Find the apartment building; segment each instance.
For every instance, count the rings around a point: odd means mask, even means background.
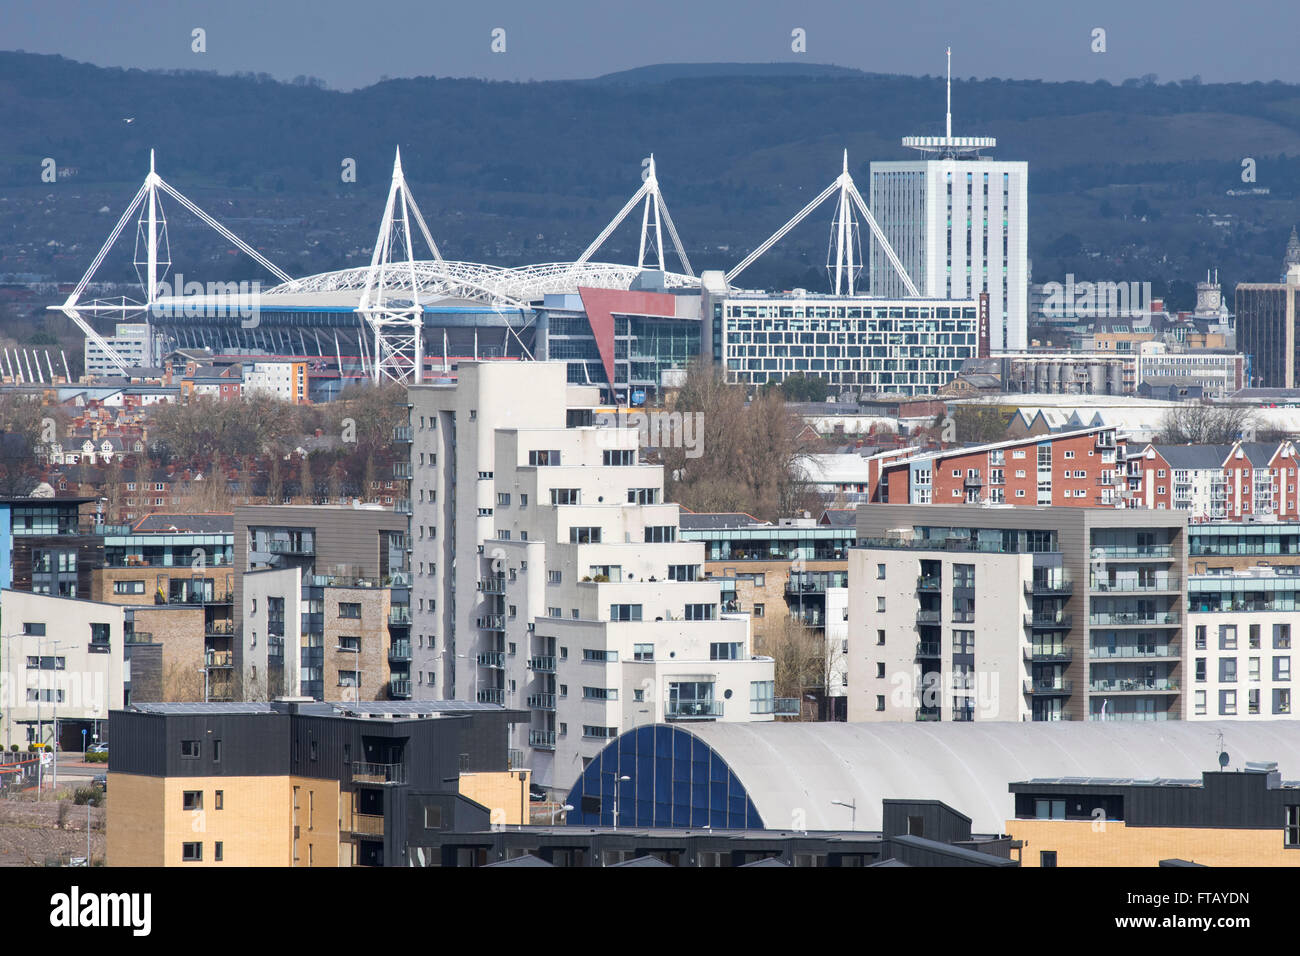
[[[373,506],[252,506],[236,508],[234,524],[235,567],[233,603],[235,608],[234,665],[245,699],[264,699],[288,693],[318,700],[403,699],[410,697],[410,622],[406,515]]]
[[[1024,846],[1021,865],[1038,867],[1198,865],[1205,866],[1295,866],[1300,858],[1300,784],[1283,781],[1276,762],[1247,763],[1244,770],[1208,771],[1193,779],[1042,778],[1012,783],[1009,788],[1015,799],[1015,818],[1007,821],[1004,832]]]
[[[1219,521],[1190,523],[1188,531],[1189,539],[1188,563],[1191,574],[1219,573],[1261,567],[1289,568],[1300,566],[1300,522],[1259,519],[1252,521]]]
[[[827,685],[789,690],[791,698],[777,697],[777,715],[795,707],[809,719],[845,720],[845,682],[847,678],[847,558],[856,536],[856,511],[830,509],[817,518],[783,518],[776,523],[760,521],[747,514],[696,514],[683,511],[680,521],[681,539],[705,544],[704,575],[721,583],[723,611],[750,614],[755,652],[770,655],[771,641],[779,639],[789,623],[798,622],[826,641],[828,659],[819,682]]]
[[[107,821],[107,862],[109,866],[250,867],[408,866],[423,862],[406,848],[428,842],[433,831],[463,828],[466,821],[487,816],[494,825],[527,823],[528,773],[511,766],[506,744],[506,726],[524,715],[464,702],[401,702],[332,704],[280,699],[269,703],[143,704],[113,711],[110,721],[113,745],[108,771],[110,799]]]
[[[1182,637],[1187,528],[1184,516],[1111,509],[869,505],[859,508],[858,545],[849,554],[848,717],[849,721],[1164,720],[1181,718]]]
[[[93,743],[112,709],[122,707],[124,682],[124,613],[121,607],[83,600],[17,591],[0,589],[0,615],[4,622],[4,635],[0,637],[0,686],[6,688],[0,736],[5,748],[39,742],[56,743],[62,749],[79,749],[83,746],[82,730]]]
[[[1300,575],[1295,567],[1257,567],[1251,569],[1192,575],[1188,580],[1188,629],[1190,633],[1188,680],[1192,694],[1185,697],[1186,719],[1242,719],[1265,720],[1292,719],[1296,687],[1292,664],[1292,625],[1297,622],[1297,594],[1300,590]]]
[[[1237,442],[1227,445],[1148,445],[1129,462],[1129,474],[1137,476],[1133,501],[1136,506],[1165,510],[1187,511],[1192,518],[1239,521],[1250,518],[1268,518],[1272,520],[1300,520],[1300,500],[1297,493],[1297,450],[1289,439],[1277,443]]]
[[[413,670],[425,672],[412,689],[420,697],[473,693],[480,702],[529,708],[531,723],[513,732],[539,785],[567,784],[608,740],[628,727],[667,720],[771,721],[774,709],[773,661],[753,654],[748,615],[723,612],[720,583],[703,578],[704,545],[679,539],[679,507],[662,502],[663,468],[640,462],[637,429],[593,427],[594,389],[568,387],[565,363],[462,363],[456,385],[411,388],[413,438]]]
[[[1125,472],[1127,441],[1112,427],[1091,427],[1038,436],[923,453],[889,452],[867,459],[870,501],[894,504],[1004,504],[1021,506],[1048,505],[1067,507],[1121,506],[1129,490]]]

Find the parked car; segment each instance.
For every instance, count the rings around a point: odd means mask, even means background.
[[[92,785],[101,788],[106,794],[107,784],[107,774],[97,774],[92,781]]]
[[[87,753],[92,753],[96,754],[101,753],[107,754],[109,750],[107,743],[98,743],[92,745],[87,749]]]

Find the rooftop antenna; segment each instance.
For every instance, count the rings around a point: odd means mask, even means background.
[[[951,94],[951,47],[946,48],[947,69],[946,92],[947,111],[946,109],[946,137],[951,141],[952,133]]]

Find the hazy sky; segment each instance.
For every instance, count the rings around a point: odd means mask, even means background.
[[[0,49],[57,54],[106,66],[265,72],[286,80],[302,73],[322,77],[333,88],[352,89],[388,76],[472,76],[509,80],[582,78],[653,63],[808,61],[890,73],[942,74],[944,47],[954,46],[954,73],[959,76],[1117,81],[1154,72],[1165,81],[1199,75],[1206,81],[1300,80],[1294,37],[1300,32],[1300,5],[1293,0],[1075,0],[639,0],[210,0],[0,0]],[[206,30],[206,53],[191,52],[191,30]],[[806,54],[791,52],[791,32],[806,30]],[[1093,29],[1105,29],[1106,53],[1091,52]],[[493,29],[505,29],[505,53],[491,52]]]

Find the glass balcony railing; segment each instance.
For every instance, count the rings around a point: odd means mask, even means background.
[[[1141,693],[1164,692],[1178,692],[1180,688],[1178,680],[1163,679],[1135,678],[1132,679],[1094,680],[1089,683],[1090,691],[1099,692],[1124,693],[1128,692]]]
[[[1137,626],[1160,627],[1177,625],[1179,621],[1179,615],[1175,612],[1122,612],[1093,614],[1089,617],[1090,626]]]
[[[413,441],[413,427],[408,425],[406,426],[397,426],[393,428],[392,439],[393,443],[409,443]]]
[[[941,645],[937,642],[918,642],[915,656],[918,658],[936,658],[941,657]]]
[[[386,785],[404,785],[407,781],[407,766],[403,763],[373,763],[353,762],[351,778],[354,783]]]
[[[390,696],[396,699],[408,699],[411,695],[411,682],[409,678],[392,678],[390,681]]]
[[[411,659],[411,642],[408,640],[393,641],[389,648],[388,655],[388,659],[393,662],[409,662]]]
[[[1023,685],[1024,694],[1039,696],[1069,696],[1072,692],[1072,680],[1024,680]]]
[[[529,730],[529,746],[536,749],[549,750],[555,750],[556,742],[556,735],[555,731],[545,730]]]
[[[1035,645],[1025,648],[1023,656],[1026,662],[1062,662],[1071,661],[1073,654],[1072,648],[1059,645]]]
[[[1126,592],[1155,591],[1180,591],[1180,581],[1178,575],[1161,575],[1151,578],[1126,578],[1113,581],[1099,580],[1094,580],[1091,585],[1091,589],[1095,591]]]
[[[504,652],[497,651],[479,653],[476,658],[477,665],[481,666],[498,669],[504,668]]]
[[[480,688],[475,695],[479,703],[486,703],[500,705],[504,705],[505,697],[505,690],[502,688]]]
[[[528,658],[528,668],[539,673],[555,673],[556,669],[556,657],[544,655]]]
[[[411,622],[411,615],[409,605],[391,606],[388,620],[390,625],[397,626],[409,626]]]
[[[1089,648],[1089,657],[1095,659],[1126,658],[1179,658],[1181,654],[1180,645],[1176,643],[1166,645],[1158,644],[1130,645],[1095,645]]]
[[[942,590],[942,578],[940,575],[930,576],[918,576],[916,590],[919,592],[938,592]]]
[[[541,693],[537,694],[528,695],[526,699],[526,705],[531,709],[547,711],[554,711],[556,707],[556,695],[552,693]]]
[[[665,708],[664,715],[666,719],[713,719],[723,716],[723,702],[716,700],[670,700]]]
[[[1036,614],[1032,613],[1025,615],[1024,620],[1025,625],[1035,628],[1064,630],[1072,627],[1072,615],[1060,613]]]

